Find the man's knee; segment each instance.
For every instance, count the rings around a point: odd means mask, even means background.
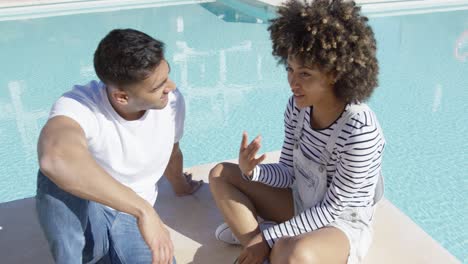
[[[309,264],[319,263],[318,260],[317,254],[315,254],[315,249],[311,247],[304,247],[300,240],[298,240],[293,237],[286,237],[278,240],[273,247],[272,252],[270,258],[272,264],[294,264],[311,263]]]

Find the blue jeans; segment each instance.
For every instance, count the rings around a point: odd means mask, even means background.
[[[56,263],[77,263],[128,264],[146,264],[151,263],[152,257],[151,251],[141,236],[135,217],[127,214],[110,209],[102,204],[82,199],[62,190],[39,171],[37,183],[36,208],[40,224],[48,241],[52,255]]]

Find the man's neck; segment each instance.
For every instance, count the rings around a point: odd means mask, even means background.
[[[116,102],[110,93],[110,89],[106,86],[106,95],[112,107],[117,114],[124,119],[128,121],[132,121],[140,119],[145,113],[147,111],[141,110],[143,111],[133,111],[129,109],[128,109],[123,105]]]

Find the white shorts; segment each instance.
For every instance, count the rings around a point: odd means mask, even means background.
[[[350,208],[345,210],[336,220],[328,225],[337,228],[345,233],[349,241],[350,249],[347,264],[358,264],[362,262],[368,251],[372,242],[373,230],[371,226],[374,212],[374,207],[372,206],[366,207]],[[305,209],[294,196],[294,203],[295,215],[297,215]]]

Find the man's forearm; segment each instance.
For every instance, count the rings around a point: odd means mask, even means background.
[[[87,157],[87,154],[74,153],[73,157],[62,157],[46,156],[41,164],[41,171],[62,189],[78,197],[88,200],[94,201],[111,207],[115,209],[132,215],[136,217],[140,216],[152,207],[149,203],[139,196],[131,189],[117,181],[104,171],[91,157]]]
[[[186,187],[187,183],[187,179],[183,175],[183,156],[182,152],[177,144],[175,144],[168,164],[164,174],[168,180],[171,184],[173,188],[176,193],[183,192]]]
[[[76,122],[67,117],[53,117],[46,125],[41,132],[38,147],[38,151],[39,165],[42,172],[52,181],[62,189],[78,197],[88,200],[94,201],[111,207],[117,210],[128,213],[137,217],[152,208],[152,206],[132,190],[111,177],[105,170],[100,167],[88,151],[87,144],[82,130]]]

